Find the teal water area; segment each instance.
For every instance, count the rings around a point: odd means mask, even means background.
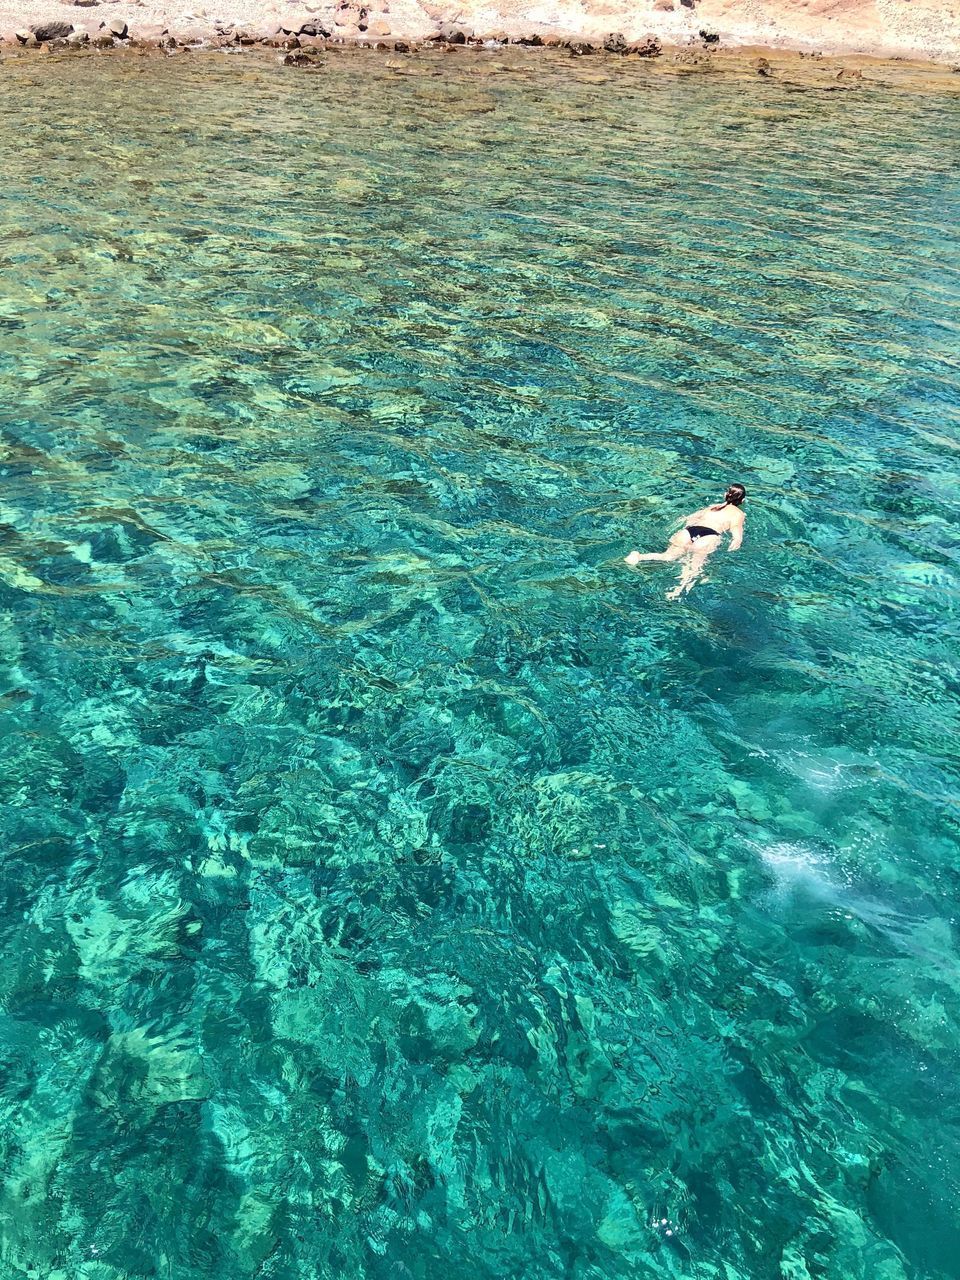
[[[2,869],[0,997],[0,1274],[42,1280],[661,1280],[947,1280],[960,1274],[960,1012],[957,710],[960,702],[960,100],[920,94],[795,92],[775,79],[679,78],[640,64],[455,57],[334,59],[315,75],[248,59],[8,61],[0,78],[5,137],[0,165],[0,690]],[[683,602],[666,602],[676,569],[622,564],[735,479],[748,486],[747,537]]]

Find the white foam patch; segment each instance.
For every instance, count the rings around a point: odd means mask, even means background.
[[[877,897],[860,892],[853,879],[837,879],[835,866],[826,855],[799,843],[780,842],[765,846],[756,846],[761,860],[776,881],[775,897],[782,902],[804,898],[850,920],[854,919],[886,936],[898,949],[921,955],[914,935],[919,920],[911,913],[889,905]]]

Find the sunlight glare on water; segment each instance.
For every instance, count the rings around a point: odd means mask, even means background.
[[[263,62],[193,58],[4,64],[0,87],[6,135],[0,166],[0,729],[3,755],[0,1048],[2,1276],[63,1280],[610,1280],[946,1280],[957,1275],[960,1097],[957,824],[960,576],[960,104],[928,95],[793,93],[776,83],[479,56],[329,61],[317,76]],[[621,564],[629,548],[658,549],[674,524],[734,480],[748,487],[746,543],[679,604],[665,602],[675,569]]]

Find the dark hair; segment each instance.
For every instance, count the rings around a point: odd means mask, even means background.
[[[734,483],[729,485],[726,491],[725,497],[728,502],[734,505],[738,506],[742,504],[746,496],[746,491],[744,486],[739,483]]]

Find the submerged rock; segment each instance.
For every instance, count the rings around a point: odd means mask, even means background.
[[[759,57],[750,64],[760,76],[769,76],[771,73],[771,67],[769,61],[764,57]]]
[[[325,55],[322,49],[317,47],[308,47],[292,50],[286,54],[282,60],[282,65],[286,66],[318,68],[322,62]]]

